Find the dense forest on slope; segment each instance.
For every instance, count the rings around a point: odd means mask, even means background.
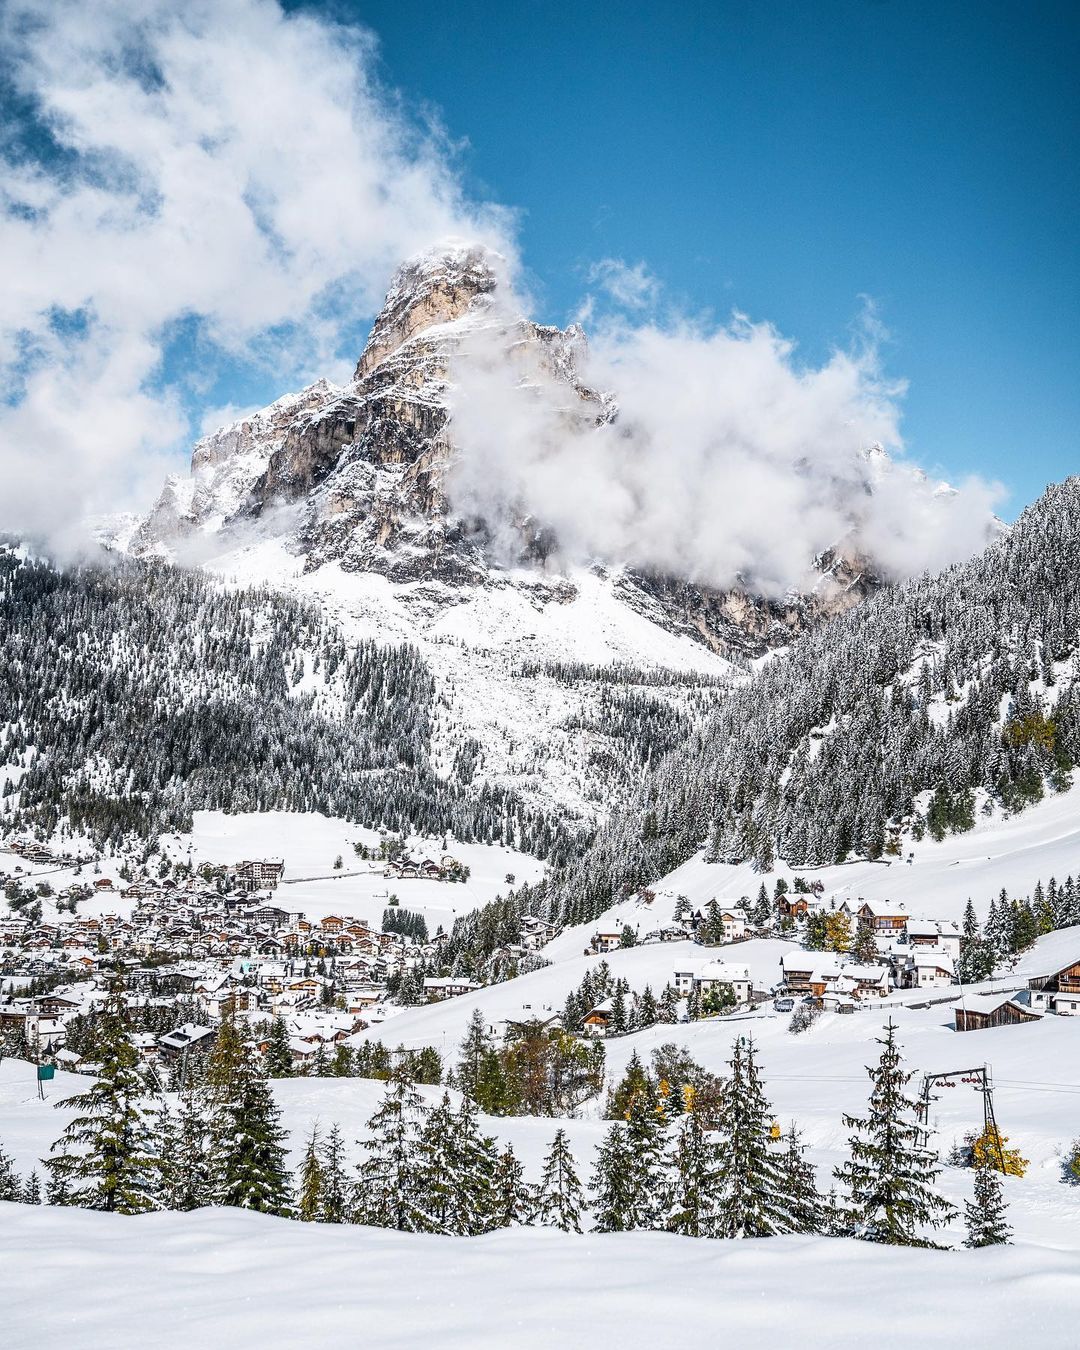
[[[558,856],[567,844],[559,826],[502,790],[435,775],[430,762],[430,716],[434,687],[430,673],[414,649],[347,641],[316,609],[263,590],[226,590],[199,574],[159,564],[118,560],[62,568],[0,549],[0,784],[7,827],[52,831],[63,818],[102,844],[188,827],[194,809],[320,811],[372,826],[510,843],[543,856]]]
[[[970,829],[981,809],[1016,811],[1067,784],[1080,756],[1080,477],[1051,487],[999,541],[967,563],[886,591],[796,642],[787,657],[772,660],[746,685],[730,693],[710,720],[651,774],[635,802],[600,831],[591,849],[558,880],[564,918],[593,918],[619,894],[665,874],[710,839],[713,856],[726,861],[753,860],[766,871],[777,857],[806,866],[901,852],[906,838]]]

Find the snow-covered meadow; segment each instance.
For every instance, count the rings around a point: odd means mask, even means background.
[[[305,1225],[245,1212],[219,1209],[125,1218],[80,1211],[0,1205],[0,1250],[5,1278],[0,1320],[5,1343],[48,1350],[182,1350],[292,1350],[296,1347],[467,1350],[653,1350],[687,1344],[752,1345],[765,1350],[857,1350],[895,1338],[926,1350],[1010,1350],[1030,1342],[1070,1347],[1080,1316],[1080,1261],[1076,1250],[1034,1245],[945,1253],[896,1249],[836,1239],[785,1238],[737,1242],[695,1240],[657,1233],[573,1236],[545,1229],[517,1229],[473,1239],[420,1237],[382,1230]]]

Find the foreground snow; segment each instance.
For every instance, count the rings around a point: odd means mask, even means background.
[[[798,1345],[806,1350],[862,1350],[889,1335],[930,1350],[976,1345],[982,1350],[1010,1350],[1036,1336],[1042,1343],[1070,1345],[1080,1314],[1080,1267],[1076,1252],[1033,1246],[946,1253],[900,1250],[822,1238],[710,1243],[652,1233],[577,1237],[548,1230],[512,1230],[478,1239],[422,1238],[363,1228],[332,1229],[221,1209],[129,1219],[85,1212],[0,1205],[0,1257],[6,1277],[1,1321],[6,1344],[83,1350],[214,1349],[378,1346],[379,1350],[584,1347],[593,1350],[650,1350],[680,1344]]]

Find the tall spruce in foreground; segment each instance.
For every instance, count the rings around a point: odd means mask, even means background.
[[[362,1141],[366,1156],[361,1166],[355,1201],[355,1216],[358,1223],[410,1232],[427,1232],[428,1219],[418,1179],[421,1170],[417,1139],[418,1120],[423,1108],[422,1100],[403,1066],[399,1066],[390,1074],[382,1102],[368,1123],[369,1137]]]
[[[551,1147],[545,1160],[532,1218],[532,1222],[545,1226],[552,1226],[568,1232],[580,1233],[583,1195],[574,1160],[565,1131],[559,1128],[556,1133]]]
[[[207,1148],[206,1129],[198,1095],[192,1090],[186,1090],[181,1096],[176,1132],[176,1153],[173,1169],[173,1207],[178,1210],[189,1211],[210,1204],[212,1196],[212,1186]]]
[[[493,1196],[492,1227],[500,1228],[528,1224],[534,1201],[532,1188],[524,1181],[524,1168],[508,1143],[502,1153],[498,1156],[493,1179]]]
[[[336,1123],[331,1128],[322,1147],[320,1158],[322,1173],[322,1209],[320,1217],[322,1222],[340,1224],[348,1221],[350,1208],[349,1185],[346,1173],[344,1144],[340,1128]]]
[[[964,1212],[967,1234],[964,1245],[970,1248],[1007,1244],[1012,1237],[1012,1230],[1008,1222],[1002,1182],[999,1172],[985,1159],[980,1166],[976,1166],[973,1198],[965,1203]]]
[[[0,1201],[20,1201],[23,1197],[23,1188],[12,1161],[0,1145]]]
[[[905,1092],[912,1073],[904,1071],[894,1023],[888,1022],[885,1037],[876,1039],[883,1048],[878,1065],[868,1068],[872,1088],[866,1117],[843,1116],[845,1125],[852,1131],[849,1141],[850,1159],[833,1173],[846,1192],[846,1232],[865,1240],[904,1246],[933,1246],[921,1234],[921,1229],[943,1227],[956,1211],[933,1187],[941,1170],[935,1154],[916,1146],[917,1126],[914,1117],[915,1102]]]
[[[632,1153],[627,1141],[627,1128],[624,1122],[615,1121],[596,1150],[593,1175],[589,1183],[595,1199],[593,1208],[595,1227],[598,1232],[617,1232],[628,1231],[636,1226],[635,1221],[637,1200],[636,1191],[638,1173]]]
[[[469,1097],[463,1097],[456,1118],[455,1144],[457,1180],[451,1211],[454,1232],[464,1236],[476,1236],[492,1229],[496,1202],[494,1183],[497,1161],[497,1154],[493,1139],[480,1132],[476,1104]]]
[[[674,1147],[668,1197],[669,1210],[666,1225],[669,1231],[692,1237],[706,1237],[714,1235],[718,1229],[718,1161],[716,1145],[703,1130],[699,1113],[689,1109],[683,1116]]]
[[[439,1105],[428,1112],[417,1140],[416,1181],[424,1215],[423,1231],[449,1235],[456,1232],[455,1222],[456,1192],[461,1182],[461,1161],[458,1134],[458,1122],[452,1109],[449,1093],[445,1091]]]
[[[786,1201],[786,1231],[801,1234],[817,1234],[827,1232],[828,1220],[825,1203],[817,1187],[815,1169],[805,1156],[806,1150],[793,1123],[785,1139],[787,1146],[780,1160],[783,1193]]]
[[[291,1188],[286,1164],[285,1133],[279,1124],[280,1114],[269,1088],[263,1064],[259,1060],[248,1035],[232,1017],[222,1022],[207,1067],[207,1090],[210,1107],[209,1140],[209,1166],[215,1203],[280,1215],[290,1214]]]
[[[786,1206],[782,1168],[771,1138],[771,1112],[761,1084],[752,1040],[740,1036],[736,1041],[730,1066],[731,1070],[720,1121],[718,1181],[719,1196],[718,1235],[731,1238],[764,1237],[787,1231]]]
[[[322,1221],[324,1207],[323,1170],[319,1143],[318,1128],[314,1127],[299,1170],[297,1217],[304,1222],[315,1222]]]
[[[60,1203],[125,1214],[143,1213],[158,1207],[158,1161],[154,1149],[154,1117],[129,1031],[129,1019],[120,982],[111,989],[97,1021],[95,1055],[100,1067],[93,1085],[83,1093],[56,1103],[77,1112],[53,1147],[59,1153],[44,1163],[55,1180]]]

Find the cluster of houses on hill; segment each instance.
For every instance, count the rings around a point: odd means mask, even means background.
[[[444,854],[437,863],[432,859],[417,860],[407,856],[401,856],[388,860],[384,869],[384,876],[391,879],[417,879],[443,881],[454,881],[464,879],[466,874],[465,866],[450,854]]]
[[[116,896],[118,913],[74,913],[51,921],[17,908],[0,917],[0,1049],[17,1044],[56,1057],[69,1068],[78,1067],[65,1047],[67,1021],[100,1003],[119,968],[129,997],[143,1008],[158,1009],[166,1022],[168,1007],[182,1003],[189,1020],[164,1036],[142,1035],[139,1045],[143,1057],[168,1059],[175,1047],[171,1038],[210,1035],[197,1019],[214,1022],[227,1015],[287,1019],[298,1065],[329,1041],[340,1040],[383,1016],[392,981],[413,970],[437,968],[447,936],[441,932],[423,942],[375,927],[366,920],[343,912],[312,919],[273,902],[285,865],[279,860],[247,860],[226,868],[202,868],[178,878],[144,876],[120,886],[109,876],[77,881],[54,898],[80,900]],[[467,979],[424,979],[422,992],[430,1001],[458,995],[478,987]],[[539,945],[551,935],[538,919],[523,936],[522,952]]]

